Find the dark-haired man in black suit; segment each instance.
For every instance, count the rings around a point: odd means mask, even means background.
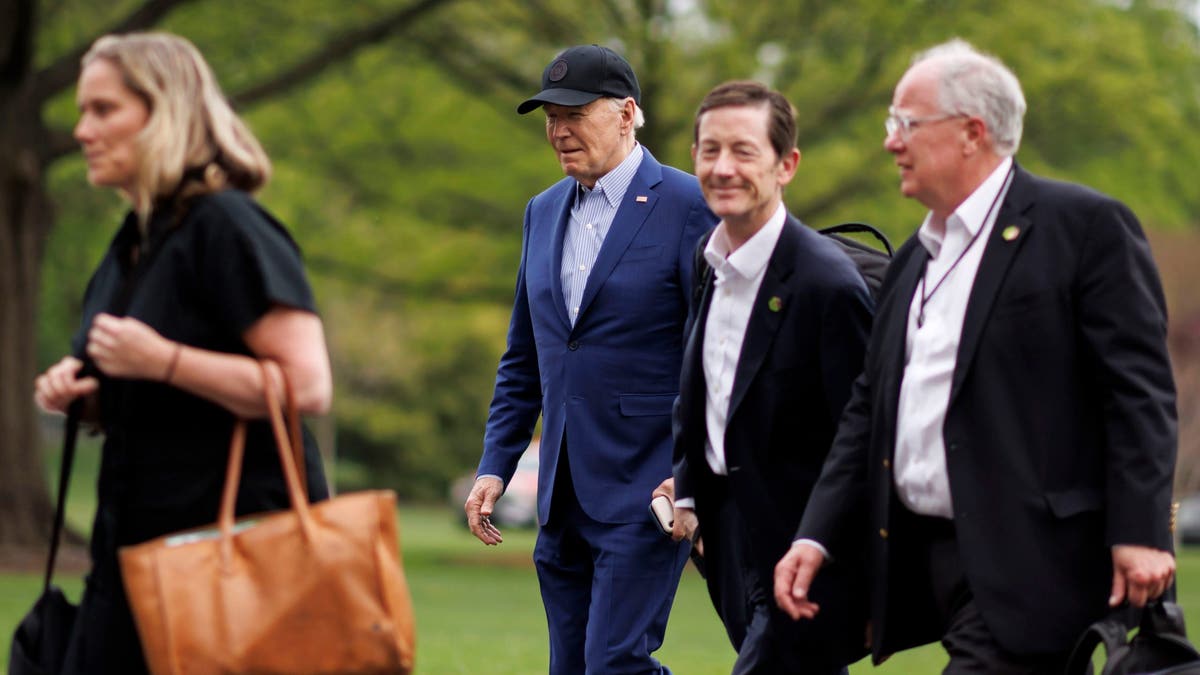
[[[684,355],[680,397],[675,416],[676,538],[693,537],[698,522],[710,593],[738,655],[733,673],[839,673],[862,652],[865,621],[863,586],[853,574],[850,554],[841,570],[822,580],[814,592],[836,606],[818,621],[804,625],[791,621],[772,602],[772,568],[791,543],[804,503],[828,451],[853,380],[860,373],[873,304],[857,268],[839,246],[788,215],[781,196],[797,169],[795,112],[784,96],[756,82],[739,81],[719,85],[700,103],[692,158],[709,208],[722,220],[704,246],[703,257],[711,269],[692,314],[696,317]]]

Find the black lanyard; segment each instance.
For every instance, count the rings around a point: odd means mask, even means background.
[[[986,228],[987,224],[1001,197],[1006,191],[1013,175],[1013,169],[1010,167],[1001,186],[989,207],[978,229],[961,252],[934,286],[926,295],[924,291],[927,285],[927,269],[922,271],[921,285],[918,291],[920,296],[917,324],[918,328],[923,327],[926,305],[960,263]]]

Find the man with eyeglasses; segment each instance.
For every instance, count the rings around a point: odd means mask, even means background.
[[[1166,592],[1175,574],[1170,517],[1176,434],[1175,391],[1165,342],[1166,316],[1161,283],[1138,221],[1125,205],[1087,188],[1033,176],[1014,162],[1026,104],[1017,78],[999,61],[955,39],[920,54],[896,87],[886,124],[885,148],[896,158],[902,193],[930,209],[918,232],[897,253],[883,286],[863,376],[857,382],[826,465],[804,513],[794,545],[775,568],[775,601],[795,619],[812,618],[820,609],[808,596],[811,580],[866,534],[871,540],[872,651],[876,663],[899,650],[940,639],[950,657],[945,673],[1061,673],[1073,643],[1088,625],[1125,601],[1138,607]]]
[[[464,506],[471,531],[487,545],[503,541],[489,517],[542,416],[538,488],[538,536],[533,555],[547,617],[550,642],[549,672],[553,675],[593,673],[670,673],[651,654],[662,645],[668,616],[689,547],[659,533],[647,509],[650,493],[672,473],[672,406],[677,395],[685,329],[692,286],[693,252],[701,235],[716,224],[695,177],[657,162],[634,138],[643,120],[638,82],[628,62],[609,48],[586,44],[565,50],[543,69],[542,90],[517,108],[521,115],[543,107],[547,137],[566,177],[532,199],[526,207],[521,258],[506,350],[499,365],[476,481]]]

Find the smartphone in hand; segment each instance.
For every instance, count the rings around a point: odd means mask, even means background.
[[[674,516],[672,501],[666,496],[658,496],[651,501],[649,509],[653,520],[660,531],[669,536],[672,534]]]

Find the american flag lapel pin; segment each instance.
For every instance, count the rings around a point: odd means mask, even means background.
[[[645,203],[648,201],[648,197],[644,195],[637,195],[635,198],[635,202],[640,203]]]

